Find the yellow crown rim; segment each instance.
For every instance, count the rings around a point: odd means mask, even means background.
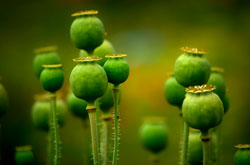
[[[24,146],[18,146],[16,147],[16,151],[28,151],[32,150],[32,146],[31,145],[28,145]]]
[[[119,58],[126,57],[128,55],[126,54],[109,54],[104,56],[106,57],[104,58]]]
[[[186,53],[199,54],[207,54],[208,53],[207,50],[203,49],[193,48],[191,48],[187,46],[183,47],[181,47],[181,50]]]
[[[83,11],[80,11],[76,12],[71,15],[72,17],[85,16],[92,15],[96,15],[100,12],[97,10],[87,10]]]
[[[184,90],[188,93],[201,93],[210,92],[216,89],[216,87],[212,85],[208,85],[204,84],[203,85],[191,86],[188,87]]]
[[[242,147],[242,149],[246,148],[250,148],[250,144],[240,144],[236,145],[233,147],[241,149]]]
[[[57,46],[45,46],[47,47],[42,47],[34,49],[34,52],[35,54],[47,52],[52,52],[57,50]]]
[[[101,58],[97,56],[89,56],[85,57],[81,57],[75,58],[72,60],[75,62],[88,62],[99,61],[103,58]]]
[[[62,64],[48,64],[50,65],[45,64],[43,65],[42,66],[42,67],[47,68],[56,68],[54,69],[58,68],[61,68],[62,66]]]

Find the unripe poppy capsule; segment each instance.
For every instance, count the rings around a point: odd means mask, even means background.
[[[19,146],[21,147],[16,147],[15,158],[16,163],[19,164],[32,164],[34,161],[34,156],[32,150],[31,152],[32,148],[31,146]]]
[[[198,129],[205,132],[210,128],[212,128],[219,125],[222,121],[224,113],[223,105],[221,100],[220,100],[219,96],[212,92],[215,88],[214,86],[210,85],[204,85],[200,86],[192,86],[186,89],[187,94],[183,102],[182,109],[183,118],[188,125],[193,128]]]
[[[8,97],[7,92],[2,84],[0,82],[0,117],[1,117],[5,114],[8,107]]]
[[[250,144],[241,144],[234,146],[239,149],[238,150],[235,154],[234,157],[234,161],[235,165],[249,165],[250,163]]]
[[[33,61],[33,68],[37,77],[40,78],[40,75],[43,69],[44,69],[42,65],[59,64],[61,63],[61,60],[56,51],[57,48],[54,46],[47,46],[49,47],[44,47],[36,49],[35,49],[34,53],[35,51],[36,56]]]
[[[181,108],[183,101],[185,97],[185,88],[177,82],[174,76],[169,77],[165,83],[164,88],[164,92],[166,100],[172,105],[177,106]]]
[[[119,54],[115,55],[114,54],[110,55],[106,55],[105,57],[109,59],[105,62],[105,63],[103,67],[104,68],[106,72],[108,77],[108,81],[113,84],[116,85],[118,85],[126,81],[129,75],[129,66],[128,62],[122,57],[126,57],[128,55],[123,54]]]
[[[206,51],[204,50],[200,50],[196,48],[195,48],[184,47],[180,49],[185,52],[184,53],[178,57],[175,63],[174,70],[174,74],[176,79],[179,83],[185,87],[206,84],[209,78],[210,74],[210,65],[207,59],[202,55],[206,53]]]
[[[60,89],[62,87],[64,79],[64,75],[62,69],[61,71],[62,64],[54,64],[52,65],[43,65],[44,69],[45,68],[42,72],[40,76],[40,81],[42,85],[45,90],[53,93]]]
[[[101,20],[95,16],[99,12],[95,10],[90,10],[88,11],[82,11],[72,14],[72,16],[77,18],[73,21],[73,22],[70,29],[70,33],[71,39],[73,43],[77,48],[85,50],[88,52],[92,52],[94,49],[102,44],[105,37],[105,31],[104,26]]]
[[[153,153],[157,154],[158,153],[165,149],[167,145],[168,135],[166,126],[162,120],[155,120],[155,119],[151,121],[145,121],[143,125],[141,126],[140,131],[140,139],[143,146],[147,149]]]
[[[73,92],[75,96],[88,102],[89,103],[94,104],[95,100],[105,94],[108,84],[108,79],[105,71],[104,70],[97,62],[100,58],[96,57],[87,57],[85,58],[77,58],[73,60],[78,63],[77,64],[73,69],[70,75],[70,84],[72,91]]]

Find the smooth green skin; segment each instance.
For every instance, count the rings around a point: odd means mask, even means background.
[[[228,110],[230,105],[229,102],[229,98],[227,94],[222,100],[224,108],[224,112],[225,114]]]
[[[42,72],[40,76],[40,82],[41,84],[45,90],[53,93],[60,89],[62,87],[64,80],[64,76],[63,71],[59,68],[45,68]]]
[[[8,106],[8,97],[7,92],[2,84],[0,82],[0,117],[1,117],[6,113]]]
[[[226,89],[226,85],[223,77],[220,73],[216,72],[211,72],[209,79],[207,83],[209,85],[214,85],[216,88],[213,92],[217,94],[221,99],[222,101],[225,96]]]
[[[201,163],[202,165],[203,157],[203,148],[202,143],[200,137],[200,132],[190,132],[189,137],[188,154],[188,163],[193,164],[197,164]]]
[[[250,165],[250,148],[244,149],[242,148],[240,149],[235,153],[234,160],[235,165]]]
[[[147,149],[156,154],[165,149],[167,145],[168,135],[167,130],[165,125],[161,123],[144,123],[141,128],[140,131],[140,139],[142,143],[143,146]]]
[[[186,94],[185,89],[183,86],[178,83],[174,76],[171,76],[165,83],[164,88],[164,92],[166,100],[170,103],[169,104],[176,106],[181,107]]]
[[[76,97],[84,100],[88,102],[89,103],[94,104],[95,100],[105,94],[108,84],[108,79],[106,73],[102,67],[98,64],[95,62],[79,62],[73,69],[70,76],[70,84],[72,91]]]
[[[74,115],[82,118],[83,119],[87,119],[88,117],[88,113],[86,109],[87,105],[87,102],[83,100],[78,98],[72,93],[72,92],[68,94],[67,99],[67,104],[69,109]]]
[[[110,83],[109,82],[108,87],[104,95],[100,98],[99,98],[98,102],[99,100],[99,107],[102,111],[104,113],[109,113],[111,109],[114,105],[114,96],[113,89],[114,85]],[[121,87],[119,87],[119,90],[118,103],[120,103],[121,97]]]
[[[109,41],[105,39],[101,45],[95,49],[93,54],[91,55],[96,56],[97,56],[101,58],[102,59],[96,62],[102,66],[104,65],[104,64],[107,60],[107,58],[105,58],[106,55],[111,54],[115,54],[115,50],[113,46]],[[80,57],[85,57],[89,56],[87,52],[84,50],[80,50]]]
[[[108,81],[113,84],[116,85],[118,85],[126,81],[129,75],[129,65],[127,61],[122,58],[109,58],[105,63],[103,67],[106,72],[108,77]]]
[[[49,127],[49,112],[51,108],[51,104],[49,99],[43,99],[35,102],[32,107],[31,118],[32,116],[32,121],[33,123],[36,128],[44,131],[48,131]],[[66,105],[65,104],[61,99],[57,99],[56,106],[57,106],[58,124],[61,126],[63,126],[65,122],[67,111]]]
[[[101,45],[104,40],[105,36],[105,31],[104,26],[100,19],[94,16],[80,16],[82,17],[77,17],[73,22],[70,29],[70,33],[71,39],[73,43],[77,48],[86,50],[87,52],[91,52],[97,47]]]
[[[192,54],[188,53],[184,53],[178,57],[175,63],[174,70],[174,74],[176,79],[179,83],[185,87],[189,87],[190,86],[206,84],[209,78],[210,74],[210,65],[207,59],[201,55]]]
[[[29,164],[33,162],[34,160],[34,156],[32,151],[28,150],[24,150],[22,151],[16,151],[15,156],[15,160],[17,164]]]
[[[40,78],[40,75],[44,68],[41,66],[44,65],[55,64],[59,64],[61,63],[61,59],[60,58],[56,52],[44,52],[37,54],[35,58],[34,59],[33,64],[33,68],[37,77]]]
[[[206,131],[210,128],[212,128],[219,125],[222,121],[224,112],[223,105],[223,104],[218,95],[212,92],[206,92],[204,93],[197,93],[199,94],[188,93],[185,98],[183,102],[182,109],[183,118],[187,124],[191,127],[196,129],[200,129],[202,131]]]

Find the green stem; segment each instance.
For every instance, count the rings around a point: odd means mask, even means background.
[[[159,156],[155,154],[153,154],[151,159],[152,165],[159,165],[160,163]]]
[[[215,161],[216,159],[216,164],[219,165],[220,163],[220,149],[221,145],[220,147],[221,143],[220,139],[221,135],[221,131],[220,126],[219,126],[215,128],[216,142],[215,140],[216,144],[216,157]]]
[[[189,127],[183,119],[182,118],[183,122],[182,134],[181,137],[182,135],[181,141],[182,139],[181,146],[181,165],[183,165],[187,164],[187,159],[188,147],[189,131]]]
[[[103,165],[108,165],[109,163],[110,146],[109,142],[110,140],[110,120],[112,119],[111,116],[107,115],[108,116],[103,116],[103,132],[101,140],[102,138],[102,151]]]
[[[98,158],[98,145],[97,134],[96,117],[96,106],[93,104],[88,104],[87,108],[86,108],[88,112],[90,124],[91,133],[92,145],[93,155],[93,159],[94,165],[97,165],[99,161]]]
[[[118,112],[118,100],[119,90],[119,86],[117,86],[115,85],[113,89],[114,97],[114,138],[113,153],[112,165],[116,165],[117,163],[118,146],[119,133]]]
[[[96,108],[97,106],[96,111],[96,123],[97,137],[97,141],[98,157],[98,164],[101,164],[102,163],[101,146],[100,148],[101,138],[101,128],[100,113],[99,102],[97,99],[96,104],[97,105]]]
[[[59,164],[60,150],[60,144],[59,132],[57,119],[56,102],[56,97],[55,93],[51,93],[51,109],[49,117],[49,121],[50,125],[49,125],[50,143],[50,164],[57,165]]]
[[[210,137],[208,133],[208,130],[202,130],[201,133],[201,138],[203,145],[203,165],[209,165],[210,162],[208,161],[210,160],[209,153],[210,149],[209,151],[209,145]]]

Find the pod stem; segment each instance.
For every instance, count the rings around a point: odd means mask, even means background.
[[[216,152],[215,150],[216,156],[216,160],[215,158],[216,162],[216,165],[219,165],[220,163],[220,154],[221,140],[221,128],[222,127],[218,126],[215,128],[216,142],[216,150],[215,148]]]
[[[181,143],[181,165],[186,165],[187,163],[188,146],[189,132],[189,127],[183,119],[182,118],[183,122],[183,126],[182,131],[181,137],[182,135],[181,140],[182,140]]]
[[[110,147],[109,140],[110,142],[110,119],[112,118],[107,118],[102,120],[103,124],[103,132],[101,140],[102,138],[102,155],[103,165],[108,165],[109,163]]]
[[[151,158],[150,162],[151,160],[152,165],[159,165],[160,163],[159,156],[155,154],[152,154]]]
[[[102,164],[101,145],[100,147],[101,141],[101,126],[100,115],[99,100],[97,100],[96,103],[96,123],[97,137],[97,141],[98,157],[98,164]]]
[[[51,110],[49,116],[49,126],[50,144],[50,164],[57,165],[59,164],[60,152],[60,141],[58,125],[57,118],[56,101],[56,97],[55,93],[51,93],[50,97],[51,103]]]
[[[92,146],[93,154],[93,159],[94,165],[97,165],[99,161],[98,158],[98,146],[97,133],[96,116],[96,106],[93,104],[88,104],[86,109],[87,109],[89,117],[91,133]]]
[[[201,130],[201,135],[200,137],[203,144],[203,165],[209,165],[210,163],[209,150],[210,152],[209,148],[209,145],[210,137],[208,133],[208,130]]]
[[[119,113],[118,110],[118,103],[119,89],[119,85],[114,85],[113,91],[114,95],[114,139],[113,152],[112,165],[116,165],[117,163],[118,146],[119,134],[119,125],[118,120],[119,122],[118,117],[119,117],[118,114]]]

